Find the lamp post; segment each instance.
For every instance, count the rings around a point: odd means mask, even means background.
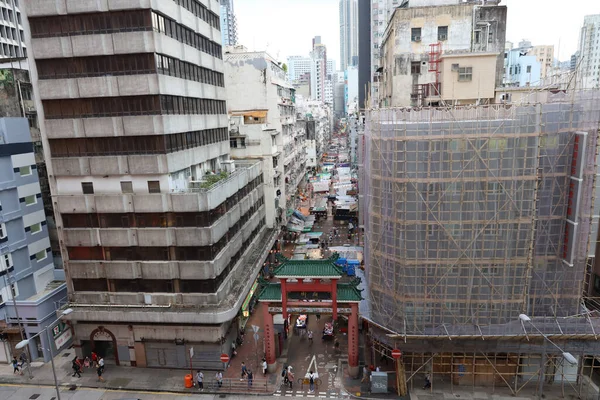
[[[61,400],[59,389],[54,362],[54,355],[52,350],[52,346],[50,333],[50,329],[65,316],[73,312],[73,309],[69,308],[62,311],[61,316],[51,323],[44,328],[44,329],[28,339],[23,340],[15,346],[16,349],[20,349],[28,345],[31,340],[45,332],[46,332],[48,341],[48,349],[50,353],[51,363],[54,380],[57,397],[57,400]]]
[[[526,335],[528,334],[525,329],[524,322],[528,322],[539,334],[543,336],[545,340],[546,340],[555,347],[561,352],[564,359],[572,365],[577,365],[578,361],[571,353],[565,351],[551,340],[533,324],[530,317],[525,314],[520,314],[519,317],[520,320]]]

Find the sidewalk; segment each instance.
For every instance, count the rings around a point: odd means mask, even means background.
[[[72,377],[71,362],[75,354],[73,349],[66,349],[54,358],[57,379],[60,385],[66,388],[76,387],[110,389],[133,391],[148,391],[186,393],[201,393],[196,387],[184,388],[184,376],[190,373],[190,370],[172,369],[142,368],[107,365],[103,376],[106,382],[98,382],[95,368],[85,369],[81,378]],[[32,369],[33,379],[29,379],[26,368],[23,375],[13,374],[12,365],[0,365],[0,383],[21,385],[54,386],[54,382],[51,363],[32,362]],[[252,389],[248,390],[247,381],[239,382],[239,374],[234,382],[230,382],[221,389],[211,389],[215,371],[204,371],[205,379],[205,389],[203,393],[242,393],[256,395],[272,394],[275,390],[275,385],[263,378],[260,373],[256,374]],[[273,376],[274,381],[277,377]]]

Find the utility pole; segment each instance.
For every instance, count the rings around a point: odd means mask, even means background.
[[[16,300],[16,291],[17,290],[13,291],[13,284],[16,284],[16,280],[8,272],[5,276],[5,285],[7,286],[11,296],[13,304],[21,338],[22,341],[26,339],[25,336],[21,320],[18,311]],[[30,362],[31,360],[31,354],[28,346],[26,347],[27,357],[27,367],[29,378],[33,379]],[[11,284],[10,282],[12,277],[13,283]],[[9,270],[7,268],[7,273]]]

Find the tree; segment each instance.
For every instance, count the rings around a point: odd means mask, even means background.
[[[288,68],[287,64],[283,63],[282,67],[283,71],[287,73],[288,69]]]

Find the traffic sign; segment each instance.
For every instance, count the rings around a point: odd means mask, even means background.
[[[396,359],[400,358],[402,356],[402,352],[398,349],[393,349],[391,353],[392,357]]]
[[[224,363],[225,363],[229,362],[230,358],[227,354],[223,353],[222,355],[221,353],[220,360]]]

